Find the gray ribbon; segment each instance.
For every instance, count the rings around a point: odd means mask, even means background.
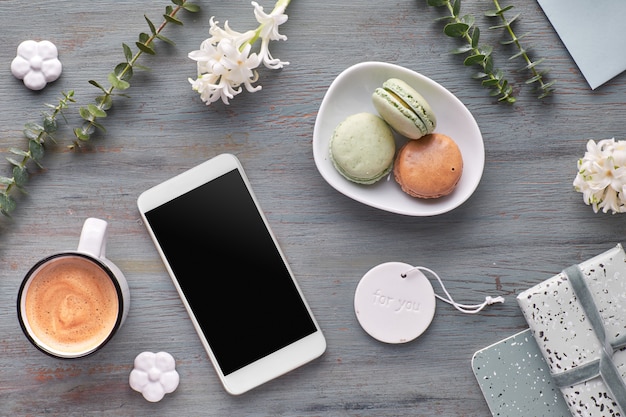
[[[573,265],[564,270],[578,300],[598,339],[602,345],[602,349],[600,353],[600,359],[578,366],[562,373],[552,375],[557,386],[561,387],[572,386],[600,376],[603,380],[612,398],[620,409],[621,415],[626,413],[626,385],[619,373],[612,359],[614,350],[620,346],[613,346],[607,338],[604,323],[582,273],[578,265]]]

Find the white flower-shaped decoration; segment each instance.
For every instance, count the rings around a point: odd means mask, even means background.
[[[17,78],[23,80],[25,86],[32,90],[42,90],[48,83],[58,79],[62,71],[62,65],[58,58],[58,52],[56,46],[51,42],[46,40],[38,42],[33,40],[28,40],[21,43],[17,49],[17,55],[13,60],[11,64],[11,72]]]
[[[577,161],[578,173],[573,183],[575,190],[582,193],[585,204],[591,205],[596,214],[600,209],[605,213],[611,211],[612,214],[626,212],[626,141],[616,141],[612,138],[601,140],[597,143],[591,139],[587,143],[587,150],[582,158]]]
[[[157,402],[161,400],[165,394],[173,392],[177,387],[179,383],[179,375],[175,369],[175,360],[168,352],[142,352],[135,358],[134,367],[129,376],[129,383],[132,389],[141,393],[145,399],[151,402]]]

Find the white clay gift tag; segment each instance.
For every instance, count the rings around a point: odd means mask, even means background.
[[[355,295],[355,309],[358,320],[365,331],[377,340],[389,343],[402,343],[410,341],[422,334],[429,326],[434,316],[435,310],[435,299],[433,287],[427,279],[421,272],[414,274],[409,278],[404,278],[400,275],[410,270],[412,266],[404,263],[390,262],[375,267],[368,271],[358,284]]]
[[[475,305],[467,305],[456,303],[447,291],[438,275],[432,270],[422,267],[414,267],[408,264],[399,262],[388,262],[376,266],[368,271],[361,279],[356,289],[354,303],[357,319],[364,330],[370,335],[381,342],[392,343],[406,343],[418,337],[428,328],[434,317],[437,298],[452,305],[461,312],[471,314],[478,312],[488,305],[505,301],[502,297],[487,297],[483,303]],[[422,271],[427,272],[437,278],[446,296],[446,298],[435,294],[432,285]]]

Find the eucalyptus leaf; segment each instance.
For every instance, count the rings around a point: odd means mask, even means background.
[[[26,123],[24,127],[26,129],[24,130],[29,130],[37,134],[44,131],[45,130],[43,126],[37,123],[29,122],[31,123]]]
[[[9,195],[5,193],[0,193],[0,210],[5,216],[9,216],[9,212],[10,213],[15,210],[16,205],[15,200]]]
[[[20,156],[25,157],[29,157],[29,153],[26,151],[16,148],[10,148],[9,151],[14,154]]]
[[[461,0],[454,0],[454,2],[452,5],[452,12],[454,16],[459,16],[460,14],[461,4]]]
[[[482,82],[483,85],[486,86],[495,86],[498,82],[498,80],[494,78],[490,79],[487,79]]]
[[[492,54],[493,50],[493,47],[489,45],[484,45],[479,48],[477,48],[478,52],[479,50],[481,54],[486,55],[488,56]]]
[[[40,143],[35,141],[30,141],[29,144],[29,150],[31,157],[34,161],[39,161],[43,158],[45,151],[43,144]]]
[[[171,40],[163,35],[159,34],[156,34],[156,38],[169,44],[175,46],[175,43]]]
[[[444,33],[451,37],[461,37],[468,33],[469,27],[467,24],[459,22],[453,22],[455,23],[450,23],[444,26]]]
[[[113,73],[115,74],[117,78],[121,80],[128,81],[132,78],[133,74],[132,66],[128,63],[119,63],[114,69]]]
[[[26,184],[27,180],[28,182],[29,175],[28,171],[23,167],[19,166],[15,166],[12,171],[14,180],[16,185],[16,186],[21,187]]]
[[[124,80],[119,79],[114,73],[110,73],[108,77],[108,79],[111,85],[115,88],[119,90],[125,90],[129,88],[131,84]]]
[[[100,96],[96,97],[96,101],[98,102],[100,106],[103,110],[107,111],[112,107],[113,103],[113,101],[111,95],[102,95],[104,96]]]
[[[507,24],[501,24],[497,25],[491,26],[488,28],[492,30],[494,29],[498,29],[507,28]]]
[[[56,131],[58,127],[58,124],[55,118],[49,115],[46,115],[43,120],[43,130],[48,133],[52,133]]]
[[[135,68],[144,71],[151,71],[151,68],[140,64],[135,63],[133,66]]]
[[[532,69],[541,63],[538,61],[534,61],[529,63],[524,67],[521,69],[528,70]],[[539,73],[537,73],[537,75],[542,75]]]
[[[194,13],[200,11],[200,6],[188,2],[182,5],[183,7],[186,11]]]
[[[93,116],[86,107],[82,107],[80,108],[79,109],[79,115],[80,115],[82,119],[89,121],[93,120]]]
[[[86,132],[81,128],[75,128],[74,131],[75,137],[81,140],[86,141],[90,139],[90,134]]]
[[[37,140],[42,133],[44,131],[40,130],[35,130],[30,128],[26,128],[22,131],[26,139],[31,140]]]
[[[478,27],[475,27],[473,31],[472,30],[471,41],[471,48],[476,49],[480,46],[479,45],[480,31]]]
[[[467,53],[473,49],[471,45],[467,44],[463,45],[450,51],[450,53],[455,54],[462,54]]]
[[[99,83],[94,80],[89,80],[88,82],[92,85],[106,92],[105,88],[99,84]]]
[[[14,166],[20,166],[21,164],[21,162],[11,157],[8,157],[6,158],[9,163]]]
[[[460,18],[460,20],[461,22],[466,24],[470,27],[474,25],[475,23],[475,19],[473,15],[465,15]]]
[[[497,71],[494,76],[494,68],[493,59],[491,55],[488,55],[486,59],[483,62],[483,68],[486,73],[490,74],[496,78],[498,79],[502,78],[497,76]]]
[[[94,133],[96,129],[97,128],[93,125],[97,122],[86,122],[88,123],[84,123],[82,127],[82,131],[86,134],[90,135]]]
[[[494,78],[487,78],[489,76],[488,74],[482,71],[476,71],[472,76],[473,79],[479,80],[486,79],[485,81],[490,81],[494,80],[496,82],[496,86],[498,81],[498,80]],[[485,85],[485,82],[482,82],[483,85]]]
[[[152,55],[156,55],[156,54],[155,50],[146,44],[138,42],[137,41],[136,46],[143,52]]]
[[[183,26],[183,22],[176,18],[168,14],[164,14],[166,15],[163,15],[164,19],[170,23],[171,23]]]
[[[519,52],[518,52],[510,57],[509,59],[511,60],[515,59],[519,57],[521,57],[527,52],[523,49],[520,49]]]
[[[101,124],[97,122],[92,122],[91,128],[95,128],[103,132],[103,133],[106,132],[106,128]]]
[[[89,113],[98,118],[103,118],[107,116],[107,113],[97,106],[93,104],[89,104],[87,107]]]
[[[126,43],[122,43],[123,50],[126,61],[128,61],[132,60],[133,54],[132,55],[132,51],[130,48]]]
[[[509,19],[508,18],[508,22],[509,26],[513,24],[520,16],[519,12],[518,14],[513,17]]]
[[[467,57],[464,61],[464,65],[469,66],[471,66],[482,63],[486,58],[486,56],[481,54],[474,54],[476,55],[471,55]]]
[[[156,29],[154,25],[149,18],[145,15],[144,16],[144,17],[150,29],[150,31],[153,35],[157,33]]]

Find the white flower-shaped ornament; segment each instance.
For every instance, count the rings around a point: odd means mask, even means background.
[[[145,399],[151,402],[157,402],[161,400],[165,394],[173,392],[177,387],[179,383],[179,376],[175,368],[175,360],[168,352],[142,352],[135,358],[134,367],[129,376],[129,383],[132,389],[141,393]]]
[[[33,40],[28,40],[21,43],[17,49],[17,55],[13,60],[11,64],[11,72],[17,78],[23,80],[25,86],[32,90],[42,90],[48,83],[58,79],[62,71],[62,65],[58,58],[58,52],[56,46],[51,42],[46,40],[38,42]]]

